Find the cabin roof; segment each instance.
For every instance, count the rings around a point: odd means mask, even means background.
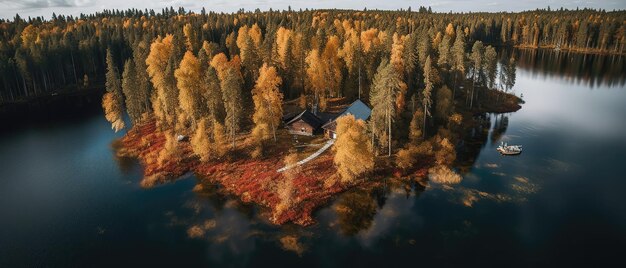
[[[304,110],[304,111],[292,118],[287,122],[286,121],[285,125],[289,125],[294,123],[301,119],[315,129],[319,128],[323,123],[323,121],[318,117],[308,110]]]
[[[285,123],[290,121],[295,117],[301,113],[303,112],[301,111],[296,111],[298,112],[294,112],[283,115],[282,119],[283,123],[284,121]]]
[[[352,103],[344,112],[340,114],[337,118],[342,116],[344,115],[351,114],[357,119],[366,120],[370,117],[371,113],[371,109],[364,103],[359,99],[358,99]]]
[[[370,117],[371,113],[371,109],[364,103],[358,99],[352,103],[349,107],[331,121],[323,125],[322,128],[334,131],[336,127],[336,119],[342,116],[350,114],[354,116],[356,120],[357,119],[366,120]]]

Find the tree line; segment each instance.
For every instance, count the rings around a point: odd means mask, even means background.
[[[182,9],[167,8],[160,11],[131,9],[126,11],[112,10],[74,17],[53,15],[48,21],[40,17],[24,19],[17,14],[13,20],[0,20],[0,101],[15,101],[66,90],[74,91],[104,84],[106,68],[106,50],[110,49],[118,69],[122,70],[128,58],[146,57],[152,42],[159,36],[173,35],[175,63],[179,64],[187,47],[196,56],[205,41],[209,42],[211,54],[224,53],[228,59],[239,54],[242,67],[244,85],[248,88],[252,86],[262,63],[273,65],[284,79],[281,89],[287,99],[297,97],[309,89],[323,106],[327,96],[356,96],[367,93],[377,67],[384,56],[395,47],[396,56],[410,57],[411,50],[418,50],[417,57],[422,66],[430,52],[448,68],[448,54],[441,52],[439,47],[451,46],[457,29],[462,30],[467,45],[479,41],[492,46],[545,47],[586,52],[624,54],[626,41],[625,11],[584,10],[539,10],[516,13],[434,13],[423,7],[416,13],[409,9],[396,11],[302,10],[238,12],[228,14],[203,11],[197,14]],[[409,90],[422,83],[410,63],[403,66]],[[143,60],[136,60],[135,64],[140,73],[145,69]],[[307,76],[317,78],[311,82]],[[329,94],[318,94],[325,90]]]

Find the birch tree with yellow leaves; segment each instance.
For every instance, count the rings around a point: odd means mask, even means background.
[[[352,115],[346,115],[337,119],[337,138],[334,147],[335,152],[334,161],[341,179],[341,183],[351,183],[359,176],[374,169],[374,159],[371,146],[367,146],[368,142],[368,137],[366,133],[366,125],[363,120],[357,119]]]
[[[180,63],[179,68],[175,70],[174,74],[176,78],[177,84],[179,91],[179,104],[184,116],[192,122],[192,126],[195,128],[197,121],[201,115],[202,96],[199,91],[201,87],[202,78],[200,68],[200,64],[198,60],[191,51],[187,51]]]
[[[278,74],[275,67],[271,67],[265,64],[259,69],[259,77],[256,82],[256,84],[252,91],[255,110],[252,118],[255,125],[252,131],[252,133],[256,140],[260,142],[267,140],[272,135],[275,142],[276,140],[276,131],[282,117],[282,106],[283,94],[279,91],[279,87],[282,82],[281,78]]]
[[[154,113],[157,118],[157,123],[164,127],[173,127],[176,121],[176,111],[178,107],[178,95],[176,87],[176,81],[168,75],[168,70],[172,69],[171,57],[173,52],[172,35],[168,35],[163,38],[159,36],[150,46],[150,52],[146,60],[147,70],[156,93],[152,100],[152,104]]]
[[[306,72],[308,77],[310,88],[313,94],[315,100],[315,104],[322,110],[326,110],[326,93],[328,88],[327,81],[327,77],[328,77],[326,68],[322,58],[321,57],[318,49],[312,49],[308,54],[306,58],[307,67]]]

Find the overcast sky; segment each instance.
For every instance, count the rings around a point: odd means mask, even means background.
[[[264,10],[271,8],[275,9],[286,9],[290,5],[294,10],[309,8],[319,9],[324,8],[357,9],[362,10],[365,6],[369,9],[395,9],[412,7],[414,11],[420,6],[431,6],[433,10],[438,12],[499,11],[521,11],[550,6],[554,8],[564,7],[571,9],[578,7],[602,8],[607,10],[620,9],[626,9],[626,0],[517,0],[513,1],[495,0],[437,0],[429,1],[407,0],[368,0],[354,1],[332,0],[195,0],[77,0],[0,0],[0,18],[11,19],[18,13],[23,17],[33,16],[43,16],[47,19],[51,18],[52,13],[68,15],[88,14],[105,9],[119,9],[124,10],[129,8],[152,9],[159,11],[164,7],[172,6],[176,8],[182,6],[188,10],[199,11],[203,6],[208,10],[220,12],[232,12],[242,8],[249,10],[253,10],[257,8]]]

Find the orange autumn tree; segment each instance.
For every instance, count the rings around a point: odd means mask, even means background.
[[[275,142],[276,140],[276,130],[280,122],[282,115],[282,106],[283,94],[279,91],[279,87],[282,82],[281,78],[278,74],[275,67],[271,67],[265,64],[259,69],[259,76],[252,91],[252,96],[254,103],[255,111],[252,118],[255,125],[252,131],[252,134],[255,140],[260,143],[267,140],[272,135]]]
[[[394,32],[393,39],[393,43],[391,48],[390,63],[399,77],[404,80],[403,74],[405,69],[404,54],[403,54],[405,49],[404,44],[405,36],[401,36]],[[399,91],[396,97],[396,113],[400,114],[403,110],[406,103],[406,99],[407,87],[406,83],[402,83]]]
[[[338,54],[344,61],[347,69],[350,74],[354,73],[356,68],[361,67],[357,65],[357,57],[360,47],[360,43],[359,38],[355,29],[350,28],[345,30],[345,40],[342,47],[338,52]]]
[[[209,124],[207,119],[203,119],[199,121],[194,134],[190,140],[191,147],[194,153],[199,156],[202,161],[207,161],[211,158],[212,150],[215,146],[211,141],[210,136],[210,131]]]
[[[275,191],[280,201],[276,207],[274,211],[274,217],[276,217],[292,207],[295,201],[296,189],[294,186],[294,181],[301,169],[297,164],[298,160],[298,156],[297,153],[289,153],[283,160],[284,166],[292,166],[292,168],[287,170],[283,173],[283,178],[279,179],[277,182]]]
[[[288,68],[287,63],[288,58],[291,57],[289,49],[290,49],[289,44],[293,31],[280,26],[276,33],[276,46],[278,57],[280,63],[282,68],[284,69]]]
[[[179,65],[179,68],[175,70],[174,74],[176,78],[177,84],[179,91],[179,104],[184,116],[192,122],[194,127],[196,126],[196,122],[201,115],[202,96],[200,92],[202,78],[200,68],[200,64],[198,60],[191,51],[187,51],[184,56]]]
[[[105,118],[111,123],[112,127],[116,132],[124,128],[125,126],[123,119],[121,103],[115,93],[108,92],[103,95],[102,105],[104,109],[105,114]]]
[[[326,110],[327,103],[326,98],[329,93],[333,95],[339,95],[340,91],[342,75],[341,74],[341,59],[339,56],[339,52],[340,42],[338,37],[333,35],[329,37],[323,50],[317,49],[312,49],[307,55],[305,59],[307,66],[306,72],[310,83],[310,90],[313,91],[313,95],[316,103],[322,111]]]
[[[366,133],[366,123],[362,120],[358,120],[352,115],[338,117],[336,126],[337,134],[337,139],[335,143],[335,151],[334,162],[343,183],[351,183],[359,176],[374,169],[374,159],[371,146],[368,146],[369,139]]]
[[[146,59],[147,72],[155,89],[156,93],[153,98],[152,103],[154,113],[157,118],[157,121],[160,125],[170,127],[174,125],[176,120],[176,110],[178,107],[178,94],[176,94],[176,86],[174,81],[168,77],[167,73],[168,65],[170,65],[170,58],[173,52],[172,35],[168,35],[164,38],[159,36],[150,46],[150,51]]]
[[[315,101],[315,104],[319,106],[322,111],[326,109],[326,94],[328,90],[328,74],[326,66],[323,59],[322,59],[318,49],[312,49],[307,55],[306,59],[307,67],[306,71],[309,81],[310,89],[313,93]]]
[[[334,35],[328,37],[322,56],[323,63],[326,73],[325,80],[327,84],[327,89],[331,96],[339,96],[341,93],[341,85],[342,77],[341,68],[342,70],[341,64],[342,62],[339,56],[340,41],[338,37]]]

